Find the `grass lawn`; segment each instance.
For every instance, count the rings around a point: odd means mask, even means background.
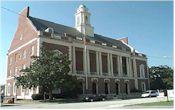
[[[131,105],[126,106],[123,108],[173,108],[174,104],[173,105],[173,101],[161,101],[159,102],[146,103]]]
[[[163,101],[159,102],[155,102],[149,103],[137,104],[135,105],[144,106],[173,106],[173,101]]]
[[[77,99],[73,99],[69,98],[71,99],[65,98],[58,98],[60,99],[49,100],[43,101],[45,100],[18,100],[14,102],[17,104],[26,104],[37,103],[35,104],[44,103],[70,103],[83,102],[81,100]]]
[[[45,100],[47,101],[42,100],[39,102],[46,103],[70,103],[83,102],[79,99],[71,99],[63,98],[59,98],[61,99],[49,100]]]

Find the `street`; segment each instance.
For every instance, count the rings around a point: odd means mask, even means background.
[[[137,104],[153,102],[166,101],[166,97],[162,97],[164,98],[146,98],[130,99],[124,100],[116,99],[109,101],[90,102],[71,103],[66,103],[62,104],[56,103],[35,103],[17,104],[9,106],[2,106],[1,109],[6,109],[4,108],[11,109],[19,109],[26,108],[24,109],[31,108],[29,109],[33,108],[37,108],[52,109],[50,108],[59,109],[108,109],[123,108],[127,108],[125,107],[129,105],[133,105]],[[165,108],[173,108],[173,106],[171,107],[172,106],[168,107],[163,107]],[[134,106],[131,107],[134,108]]]

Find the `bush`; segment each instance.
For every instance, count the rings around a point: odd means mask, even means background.
[[[44,100],[44,95],[42,94],[32,94],[32,99],[35,100]],[[50,98],[48,97],[50,96],[46,95],[46,99]]]
[[[14,98],[10,98],[12,99],[8,99],[7,102],[9,104],[13,104],[14,102]]]
[[[129,91],[132,93],[141,93],[142,91],[135,88],[134,88]]]

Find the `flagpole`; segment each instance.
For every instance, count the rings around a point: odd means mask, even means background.
[[[87,73],[88,75],[87,70],[87,51],[86,40],[85,36],[83,36],[84,42],[83,40],[84,44],[84,50],[85,48],[84,53],[84,65],[85,63],[84,67],[85,71],[86,85],[86,93],[88,89],[88,78]]]

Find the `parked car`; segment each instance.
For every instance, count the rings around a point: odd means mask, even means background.
[[[83,101],[86,102],[101,101],[102,101],[106,100],[106,96],[104,95],[94,95],[90,96],[87,96],[83,98]]]
[[[149,90],[147,91],[143,93],[142,93],[141,97],[144,97],[142,98],[147,97],[157,97],[159,94],[157,90]]]

